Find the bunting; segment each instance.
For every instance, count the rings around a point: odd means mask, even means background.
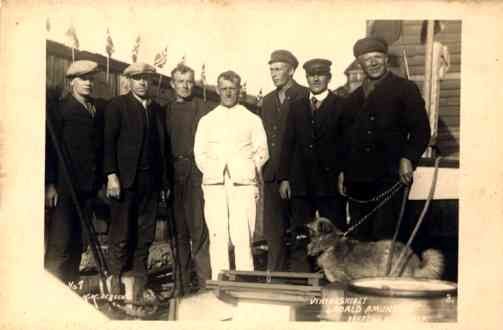
[[[68,42],[72,50],[72,62],[76,61],[75,60],[75,50],[78,50],[80,45],[79,46],[79,41],[77,36],[75,28],[72,24],[68,29],[65,34],[65,35],[68,39]]]

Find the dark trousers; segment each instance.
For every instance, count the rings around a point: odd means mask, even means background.
[[[79,279],[79,268],[84,245],[84,237],[81,222],[78,216],[74,202],[68,194],[60,194],[58,202],[55,208],[49,215],[47,226],[46,249],[44,261],[46,269],[65,283],[72,282],[76,283]],[[94,194],[90,193],[78,192],[80,206],[85,214],[89,215],[90,205]]]
[[[332,196],[313,196],[293,197],[291,200],[291,208],[292,214],[290,228],[297,226],[302,226],[314,220],[315,212],[318,211],[320,216],[331,220],[339,229],[344,230],[346,229],[344,206],[344,201],[341,195],[336,195]],[[309,272],[314,271],[307,255],[306,246],[298,246],[291,249],[289,257],[290,271],[295,272]]]
[[[365,241],[375,241],[385,239],[392,239],[399,216],[403,195],[403,188],[394,194],[392,198],[381,207],[353,231],[349,236],[355,239]],[[349,196],[364,200],[370,199],[376,196],[392,187],[396,181],[390,180],[386,180],[370,182],[357,182],[348,180],[345,184]],[[349,201],[349,211],[351,218],[351,225],[355,224],[377,206],[378,202],[363,204]]]
[[[186,289],[190,284],[192,267],[191,266],[193,260],[198,278],[199,287],[206,287],[206,280],[211,279],[211,270],[209,252],[209,238],[207,226],[204,217],[204,202],[202,189],[200,185],[193,184],[189,178],[183,181],[175,181],[174,192],[174,215],[176,227],[177,249],[178,264],[180,268],[179,276],[181,285]]]
[[[270,271],[286,271],[287,249],[285,245],[285,240],[284,236],[288,223],[288,202],[280,198],[279,189],[279,184],[275,182],[264,182],[264,192],[263,201],[264,209],[263,232],[268,245],[268,260],[267,269]]]
[[[159,192],[158,185],[150,171],[139,171],[136,176],[133,186],[122,190],[120,199],[112,201],[110,210],[111,212],[111,221],[109,227],[108,239],[110,252],[110,270],[113,275],[119,275],[125,272],[129,272],[134,276],[139,278],[146,279],[147,275],[148,252],[155,236],[156,215],[159,198]]]

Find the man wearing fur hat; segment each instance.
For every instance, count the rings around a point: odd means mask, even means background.
[[[151,99],[149,93],[155,68],[146,63],[134,63],[126,68],[123,73],[129,79],[130,93],[113,98],[105,111],[105,147],[104,168],[107,179],[107,195],[111,200],[111,219],[109,231],[110,263],[111,277],[109,281],[113,293],[118,293],[120,280],[124,283],[126,299],[136,301],[142,294],[147,278],[147,264],[149,248],[154,239],[156,214],[159,197],[169,192],[168,177],[166,171],[164,114],[159,104]]]
[[[263,169],[264,189],[264,233],[268,246],[268,264],[267,269],[271,271],[285,271],[287,250],[284,241],[284,234],[288,224],[288,206],[286,201],[281,199],[279,192],[278,172],[283,138],[290,105],[294,101],[308,95],[308,89],[298,84],[293,78],[294,73],[298,65],[298,61],[292,53],[286,50],[276,50],[270,55],[269,66],[271,77],[276,89],[264,96],[263,103],[260,113],[266,131],[270,157]]]
[[[83,246],[83,232],[74,202],[71,197],[71,184],[76,193],[81,209],[89,210],[90,203],[103,183],[102,166],[103,144],[103,107],[92,96],[95,75],[98,71],[98,64],[93,61],[74,61],[67,70],[66,75],[70,82],[71,92],[57,105],[50,103],[47,110],[47,114],[56,135],[57,143],[64,153],[64,160],[74,182],[69,183],[64,175],[61,159],[58,159],[53,142],[49,139],[46,148],[46,206],[55,209],[48,223],[47,238],[47,247],[45,257],[45,268],[66,283],[79,281],[79,268]]]
[[[347,156],[343,173],[340,178],[340,188],[350,196],[362,200],[367,200],[387,192],[398,180],[407,186],[412,184],[413,172],[428,144],[430,137],[430,128],[424,102],[418,88],[413,82],[397,76],[388,69],[387,43],[383,40],[369,37],[358,40],[354,46],[354,55],[367,76],[362,85],[353,92],[347,100],[347,110],[352,116],[344,126],[347,145]],[[401,202],[401,194],[397,193],[352,233],[356,238],[366,240],[377,240],[392,237],[399,214]],[[378,203],[355,203],[350,201],[350,214],[353,221],[357,221],[371,211]]]

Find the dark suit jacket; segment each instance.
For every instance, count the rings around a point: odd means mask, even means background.
[[[308,96],[309,90],[305,87],[295,83],[286,91],[286,100],[280,105],[277,89],[264,96],[262,107],[259,114],[262,119],[267,136],[268,147],[270,156],[263,168],[263,177],[266,182],[272,182],[278,180],[278,172],[283,141],[283,137],[285,133],[286,122],[290,111],[290,104],[300,98]]]
[[[173,161],[168,161],[168,174],[172,181],[185,182],[188,177],[190,177],[190,182],[196,186],[201,186],[202,182],[202,174],[195,164],[193,149],[196,130],[200,119],[206,114],[210,112],[208,105],[198,98],[193,98],[189,101],[187,101],[195,110],[190,127],[178,128],[183,129],[190,130],[192,139],[191,141],[180,141],[177,143],[189,144],[187,149],[191,150],[190,154],[182,155],[178,155],[172,154]],[[174,102],[170,102],[166,108],[166,120],[167,136],[170,143],[166,143],[168,149],[166,154],[170,155],[172,148],[169,147],[172,142],[173,132],[173,126],[178,124],[173,118],[172,107]]]
[[[342,166],[339,147],[342,143],[340,136],[341,130],[340,125],[341,111],[341,99],[334,94],[330,93],[317,111],[319,126],[313,131],[311,108],[310,100],[306,97],[296,100],[291,104],[286,127],[279,169],[279,180],[289,180],[293,195],[304,195],[308,194],[321,195],[337,195],[337,178]]]
[[[351,114],[344,125],[347,142],[347,162],[344,169],[346,179],[357,181],[370,181],[384,179],[394,180],[398,178],[399,160],[403,157],[409,159],[415,168],[430,139],[430,128],[424,102],[418,88],[413,82],[397,76],[390,72],[376,86],[372,93],[365,100],[362,86],[355,90],[349,97],[346,103],[347,109],[346,114]]]
[[[105,104],[103,100],[89,100],[94,104],[96,111],[94,119],[87,109],[69,93],[59,104],[55,102],[48,102],[47,115],[52,124],[59,144],[62,150],[76,191],[92,192],[98,188],[103,182],[102,166],[103,162],[103,109]],[[59,193],[69,193],[68,183],[64,177],[61,162],[58,158],[51,136],[49,134],[46,140],[46,184],[57,184]]]
[[[145,124],[145,110],[139,101],[130,93],[124,95],[118,96],[112,99],[106,109],[105,114],[104,147],[104,170],[105,174],[116,173],[119,177],[122,188],[130,188],[134,183],[138,167],[141,150],[143,144]],[[159,178],[161,188],[169,188],[169,182],[166,171],[165,126],[165,112],[158,103],[152,101],[149,106],[151,118],[155,125],[150,129],[157,129],[157,135],[159,140],[157,144],[158,150],[151,150],[151,155],[154,157],[150,165],[155,176]]]

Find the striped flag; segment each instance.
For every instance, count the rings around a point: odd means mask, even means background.
[[[77,49],[79,49],[79,41],[76,32],[75,27],[72,25],[71,25],[65,34],[69,41],[70,48],[71,47]]]
[[[139,35],[138,35],[135,41],[134,48],[133,46],[132,53],[132,62],[135,63],[137,62],[139,50],[141,39]]]
[[[109,29],[107,27],[106,44],[106,51],[109,57],[111,57],[115,50],[114,47],[113,41],[111,37]]]
[[[154,66],[161,68],[166,64],[167,60],[167,47],[165,47],[164,50],[159,53],[156,54],[154,60]]]

